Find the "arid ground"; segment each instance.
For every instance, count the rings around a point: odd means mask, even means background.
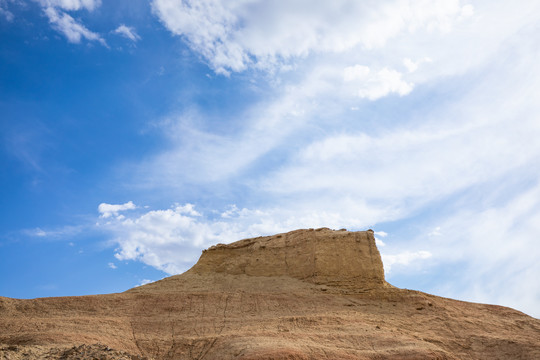
[[[216,245],[204,251],[198,263],[187,272],[117,294],[20,300],[0,297],[0,359],[323,359],[540,359],[540,321],[510,308],[451,300],[415,291],[396,288],[386,282],[381,260],[372,231],[352,232],[322,228],[296,231],[272,236],[243,240],[227,245]]]

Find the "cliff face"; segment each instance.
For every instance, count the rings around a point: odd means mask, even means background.
[[[385,283],[382,264],[372,231],[358,232],[336,231],[325,229],[300,230],[278,235],[243,240],[227,245],[216,245],[205,251],[195,266],[187,272],[117,294],[21,300],[0,297],[0,359],[170,359],[458,359],[540,359],[540,321],[509,308],[451,300],[415,291],[398,289]]]
[[[370,230],[361,232],[335,231],[325,228],[300,230],[278,235],[242,240],[227,245],[219,244],[206,249],[197,263],[190,271],[197,274],[220,273],[235,275],[245,274],[251,276],[287,276],[316,284],[334,286],[351,289],[364,290],[387,286],[384,277],[383,266],[379,252],[375,244],[374,232]]]

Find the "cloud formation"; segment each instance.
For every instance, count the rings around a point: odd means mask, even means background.
[[[116,218],[111,222],[102,225],[108,230],[118,235],[115,240],[118,246],[115,256],[118,260],[137,260],[161,270],[169,274],[176,274],[186,270],[198,256],[201,249],[217,242],[232,241],[237,237],[241,237],[247,232],[237,230],[234,226],[227,222],[219,220],[209,221],[203,218],[194,208],[192,204],[178,205],[166,210],[153,210],[128,218]]]
[[[357,92],[357,96],[361,98],[367,98],[370,100],[376,100],[385,96],[391,93],[396,93],[402,96],[409,94],[413,89],[413,84],[402,81],[402,75],[400,72],[386,68],[373,72],[369,67],[361,65],[355,65],[344,68],[344,81],[347,82],[356,83],[359,89]]]
[[[123,24],[121,24],[118,28],[113,31],[113,32],[131,40],[131,41],[136,42],[140,40],[141,39],[139,35],[138,35],[133,27],[129,27]]]
[[[90,41],[99,41],[102,45],[107,46],[105,40],[98,34],[91,31],[68,14],[64,12],[60,12],[53,7],[48,7],[44,9],[44,11],[54,29],[61,33],[72,43],[80,43],[83,38]]]
[[[344,53],[358,47],[369,49],[383,47],[386,42],[402,33],[413,33],[419,30],[450,32],[453,22],[473,14],[473,7],[469,4],[462,5],[459,0],[447,1],[442,0],[414,2],[397,0],[384,2],[374,1],[363,2],[343,0],[329,2],[291,1],[285,3],[247,0],[234,2],[218,0],[153,0],[152,5],[154,13],[173,34],[184,37],[193,49],[203,55],[216,72],[223,73],[242,71],[249,67],[270,69],[284,65],[295,59],[318,53]]]
[[[394,254],[383,254],[382,259],[386,275],[392,272],[392,267],[398,265],[407,266],[414,262],[432,257],[432,255],[429,251],[421,250],[422,251],[413,252],[407,251],[402,253]]]
[[[52,7],[59,8],[68,11],[75,11],[83,9],[90,11],[92,11],[101,5],[101,0],[37,0],[42,6],[47,8]]]
[[[97,33],[90,30],[79,21],[73,18],[68,12],[73,11],[78,11],[83,10],[92,11],[101,5],[101,0],[34,0],[40,4],[52,27],[57,31],[65,36],[69,42],[79,44],[83,38],[89,41],[97,41],[106,47],[108,46],[104,38]]]
[[[119,212],[136,209],[136,205],[131,201],[128,202],[123,204],[111,204],[103,203],[99,204],[98,209],[101,218],[108,218],[112,216],[119,216]]]

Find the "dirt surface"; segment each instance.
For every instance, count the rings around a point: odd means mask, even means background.
[[[540,359],[540,321],[510,308],[457,301],[410,290],[398,289],[385,282],[381,259],[371,231],[355,232],[312,229],[240,241],[227,245],[217,245],[203,252],[200,261],[188,272],[118,294],[21,300],[0,297],[0,359]]]

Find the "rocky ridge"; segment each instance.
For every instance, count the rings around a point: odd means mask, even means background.
[[[540,321],[510,308],[451,300],[411,290],[397,289],[386,282],[381,260],[372,231],[359,232],[337,231],[323,228],[294,231],[277,235],[243,240],[227,245],[219,244],[204,251],[197,263],[187,272],[117,294],[23,300],[0,298],[0,359],[108,359],[112,358],[151,359],[470,359],[540,359]]]

